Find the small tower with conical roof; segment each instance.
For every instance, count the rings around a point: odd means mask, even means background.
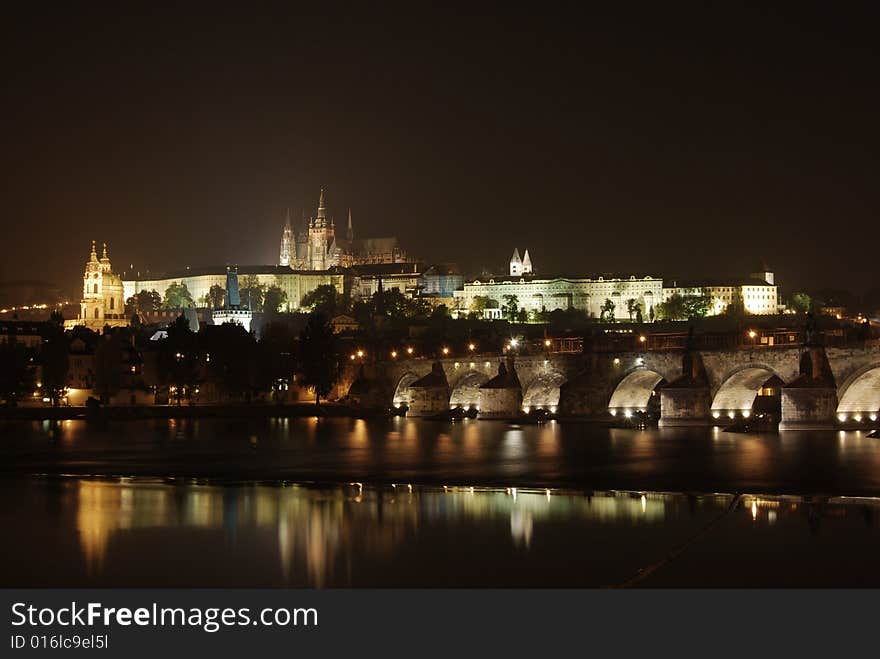
[[[522,275],[523,271],[523,262],[520,256],[517,248],[516,247],[510,260],[509,269],[510,276],[518,276]]]
[[[528,250],[526,249],[523,256],[522,265],[522,274],[531,274],[533,271],[532,264]]]

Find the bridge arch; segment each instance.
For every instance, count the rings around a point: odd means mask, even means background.
[[[653,403],[652,399],[656,397],[656,390],[666,383],[666,379],[658,372],[648,369],[637,369],[630,372],[622,378],[615,388],[608,403],[608,409],[614,414],[619,412],[624,414],[630,411],[646,411]]]
[[[716,418],[723,416],[733,418],[738,415],[750,416],[753,410],[760,408],[762,412],[778,413],[779,403],[783,381],[775,369],[763,364],[748,364],[728,374],[714,394],[711,407],[712,416]]]
[[[410,385],[418,380],[420,376],[411,371],[407,371],[399,380],[394,392],[392,402],[395,407],[399,407],[402,405],[411,406],[412,394]]]
[[[524,387],[523,396],[523,410],[530,411],[536,409],[544,409],[555,413],[560,400],[560,389],[567,379],[565,375],[556,370],[548,370],[538,374]]]
[[[479,409],[480,394],[480,386],[491,378],[488,373],[471,370],[459,377],[450,395],[450,408],[461,407],[464,409]]]
[[[880,409],[880,362],[865,365],[853,373],[839,388],[838,397],[839,402],[837,412],[844,421],[846,417],[864,415],[872,420],[876,420]]]

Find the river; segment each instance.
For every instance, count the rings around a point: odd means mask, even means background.
[[[82,421],[0,423],[0,521],[6,537],[0,580],[5,586],[477,586],[630,586],[880,585],[880,574],[873,566],[880,540],[880,441],[857,431],[737,435],[710,428],[627,430],[583,423],[515,424],[483,421],[437,422],[397,418],[371,421],[349,419],[151,420],[92,424]]]

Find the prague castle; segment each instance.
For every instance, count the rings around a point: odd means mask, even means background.
[[[325,200],[325,193],[322,187],[320,194],[316,215],[309,218],[305,230],[295,235],[291,225],[289,213],[282,234],[279,265],[288,266],[295,270],[312,271],[321,271],[336,267],[350,267],[358,265],[406,263],[407,257],[395,237],[355,239],[351,213],[349,209],[345,236],[337,236],[335,222],[332,217],[328,218]]]
[[[423,263],[410,261],[395,237],[356,239],[350,209],[344,235],[337,235],[336,223],[327,210],[325,191],[321,189],[315,214],[298,233],[291,224],[289,211],[282,231],[278,265],[234,267],[245,288],[278,286],[286,298],[281,311],[298,311],[305,295],[323,285],[333,286],[338,292],[361,300],[381,289],[396,289],[405,295],[435,298],[458,315],[472,311],[478,299],[485,319],[500,319],[505,301],[515,299],[517,308],[528,313],[547,312],[559,309],[578,309],[595,318],[632,319],[636,307],[643,318],[653,320],[655,308],[673,297],[709,296],[711,302],[709,315],[720,313],[738,299],[748,314],[774,314],[780,309],[773,274],[764,266],[745,281],[717,284],[664,285],[663,279],[655,276],[546,277],[538,274],[528,250],[514,250],[505,275],[488,275],[469,281],[445,266],[426,267]],[[113,272],[105,244],[102,259],[98,259],[94,243],[84,273],[80,317],[67,325],[80,324],[94,329],[127,324],[125,301],[142,291],[154,291],[164,298],[171,284],[184,285],[191,304],[197,307],[250,312],[250,304],[227,300],[218,307],[212,288],[228,293],[228,266],[189,269],[160,275],[121,277]]]
[[[322,187],[315,216],[309,218],[303,232],[295,232],[288,214],[282,233],[278,265],[237,265],[237,275],[247,286],[277,286],[286,294],[287,301],[282,310],[293,311],[299,309],[304,296],[321,285],[333,285],[341,294],[376,289],[377,281],[396,282],[409,293],[414,291],[423,269],[421,263],[408,263],[406,253],[400,246],[396,237],[374,238],[355,238],[350,210],[344,236],[337,235],[335,220],[328,214],[325,192]],[[207,307],[210,289],[215,286],[225,289],[227,285],[227,265],[215,267],[194,268],[157,275],[126,277],[122,282],[125,300],[142,291],[156,291],[162,296],[171,284],[183,284],[197,307]]]

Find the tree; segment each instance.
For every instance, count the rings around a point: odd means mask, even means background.
[[[152,313],[158,311],[162,306],[162,297],[156,290],[141,290],[126,300],[127,314],[132,315],[139,313]]]
[[[791,296],[790,307],[796,311],[805,313],[813,310],[813,302],[810,296],[804,292],[796,292]]]
[[[602,305],[600,309],[600,320],[604,322],[614,322],[615,303],[610,298],[606,298]]]
[[[240,280],[240,296],[242,305],[253,311],[259,312],[263,311],[264,305],[264,298],[266,290],[265,285],[259,283],[259,278],[255,275],[247,275]]]
[[[269,322],[263,328],[257,348],[256,360],[258,365],[255,375],[255,387],[261,391],[272,390],[275,400],[280,403],[286,396],[295,371],[294,356],[295,336],[285,323]]]
[[[277,285],[271,285],[266,289],[263,305],[264,312],[271,313],[277,313],[282,306],[287,302],[288,297],[286,292]]]
[[[62,326],[63,319],[60,315],[53,312],[44,340],[39,357],[41,365],[41,379],[44,396],[50,398],[53,407],[57,407],[66,390],[69,365],[69,353],[68,342]]]
[[[468,316],[473,319],[481,319],[485,316],[484,312],[486,309],[497,308],[499,304],[495,300],[487,296],[474,296],[470,305]]]
[[[507,319],[512,322],[516,322],[518,315],[518,297],[513,294],[507,294],[502,296],[504,303],[502,306],[502,312]]]
[[[0,343],[0,396],[8,406],[14,406],[21,397],[33,389],[33,376],[27,349],[11,335],[8,341]]]
[[[123,358],[120,331],[110,334],[106,334],[101,337],[95,351],[95,391],[100,397],[102,403],[108,403],[111,396],[121,388],[122,375],[121,371]]]
[[[633,298],[626,299],[626,306],[627,312],[629,316],[630,321],[633,321],[634,317],[641,315],[642,306],[640,302]]]
[[[165,296],[162,305],[164,309],[180,309],[194,307],[194,302],[190,292],[187,287],[183,282],[172,282],[165,291]]]
[[[214,284],[209,289],[205,297],[205,305],[211,309],[219,309],[223,307],[226,295],[225,289],[221,285]]]
[[[665,320],[675,321],[688,320],[705,317],[708,313],[711,307],[711,297],[703,291],[701,295],[693,295],[683,296],[678,293],[673,294],[664,302],[657,305],[657,313],[659,317]]]
[[[321,398],[327,396],[338,378],[338,365],[336,339],[327,316],[313,312],[309,317],[307,323],[300,336],[300,362],[301,380],[306,386],[314,389],[316,406]]]
[[[306,294],[301,301],[301,306],[331,318],[347,312],[349,308],[349,300],[344,296],[339,293],[336,287],[330,284],[322,284]]]
[[[225,323],[217,327],[205,337],[207,351],[211,358],[207,365],[211,375],[226,395],[231,398],[246,396],[249,401],[256,381],[256,344],[253,336],[238,323]]]
[[[706,317],[711,307],[711,297],[704,291],[700,296],[689,296],[684,298],[684,309],[685,319],[689,320],[693,319]]]
[[[179,406],[183,397],[189,394],[199,380],[199,364],[200,358],[196,334],[190,330],[188,320],[181,314],[167,329],[167,337],[160,342],[158,363],[160,379],[164,384],[169,385],[170,392]]]

